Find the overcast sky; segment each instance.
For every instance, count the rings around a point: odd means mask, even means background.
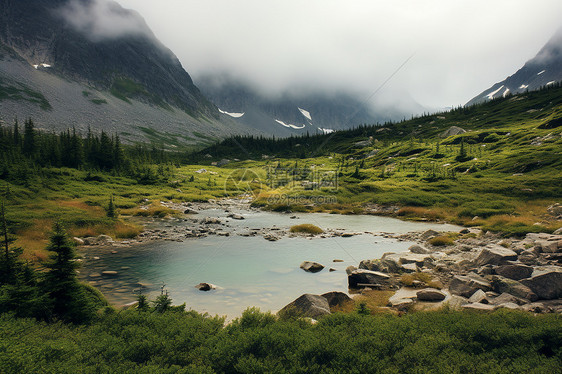
[[[197,84],[197,78],[207,74],[226,74],[251,83],[268,93],[276,93],[285,90],[344,90],[357,92],[367,98],[409,58],[414,55],[376,95],[389,98],[399,93],[410,94],[414,100],[427,107],[441,108],[465,103],[488,87],[512,74],[537,53],[561,25],[562,0],[473,0],[467,1],[445,0],[359,0],[291,0],[277,1],[255,0],[117,0],[123,7],[139,11],[159,39],[175,53]]]

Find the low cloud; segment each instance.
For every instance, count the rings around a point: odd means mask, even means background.
[[[59,9],[59,13],[62,17],[70,26],[84,34],[92,40],[98,40],[113,39],[125,36],[134,35],[142,35],[153,39],[153,35],[142,16],[135,11],[123,9],[118,3],[108,0],[70,0],[66,5]]]

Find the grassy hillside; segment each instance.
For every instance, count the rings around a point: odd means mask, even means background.
[[[361,212],[373,204],[399,207],[397,215],[419,219],[442,219],[466,225],[479,225],[487,229],[515,234],[537,231],[552,231],[562,224],[547,213],[547,207],[562,199],[562,88],[555,87],[539,91],[492,101],[484,104],[433,115],[428,115],[399,123],[379,126],[363,126],[353,130],[337,132],[329,135],[317,135],[277,140],[238,137],[226,140],[195,155],[201,161],[201,155],[209,154],[216,159],[236,157],[247,161],[226,165],[230,168],[259,168],[272,171],[275,177],[265,181],[256,204],[279,210],[311,210],[305,198],[311,203],[329,195],[336,204],[316,204],[315,210],[323,209],[338,212]],[[317,170],[338,174],[337,188],[309,188]],[[446,136],[446,131],[454,126],[467,131],[457,135]],[[278,184],[281,173],[291,179],[283,187]],[[290,202],[284,207],[276,203],[284,200]],[[305,204],[290,204],[298,199]]]

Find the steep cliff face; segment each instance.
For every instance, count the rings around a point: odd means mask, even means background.
[[[122,100],[134,99],[162,107],[175,106],[195,117],[204,116],[218,118],[218,110],[200,92],[175,55],[157,40],[140,15],[122,8],[119,4],[110,1],[80,0],[0,0],[0,42],[36,69],[44,69],[65,79],[82,83],[99,90],[107,90]],[[108,17],[115,25],[104,24],[92,17]],[[94,14],[103,5],[103,14]],[[116,28],[112,32],[104,27]]]
[[[467,105],[483,102],[497,98],[526,91],[530,91],[562,81],[562,28],[560,28],[534,58],[526,62],[524,66],[515,73],[504,80],[495,84],[468,102]]]

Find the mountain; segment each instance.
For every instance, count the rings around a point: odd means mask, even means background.
[[[470,105],[482,102],[496,98],[518,93],[535,90],[541,87],[551,85],[562,80],[562,27],[555,34],[538,53],[534,58],[530,60],[520,69],[514,74],[510,76],[503,81],[495,84],[468,102],[466,105]]]
[[[285,136],[305,134],[328,133],[357,126],[361,124],[370,124],[392,120],[400,120],[411,115],[411,111],[385,107],[376,109],[372,108],[365,99],[346,93],[302,93],[297,90],[274,96],[267,95],[247,84],[228,78],[212,76],[203,76],[196,81],[204,94],[214,102],[222,113],[229,115],[238,122],[268,134],[279,136]],[[407,100],[407,106],[417,112],[424,111],[419,104]]]
[[[0,119],[10,124],[15,116],[22,118],[31,116],[43,127],[55,129],[74,127],[82,130],[88,127],[118,132],[132,140],[155,136],[173,136],[188,143],[234,133],[248,133],[247,129],[224,115],[201,93],[174,54],[159,42],[140,15],[108,0],[0,0]]]

